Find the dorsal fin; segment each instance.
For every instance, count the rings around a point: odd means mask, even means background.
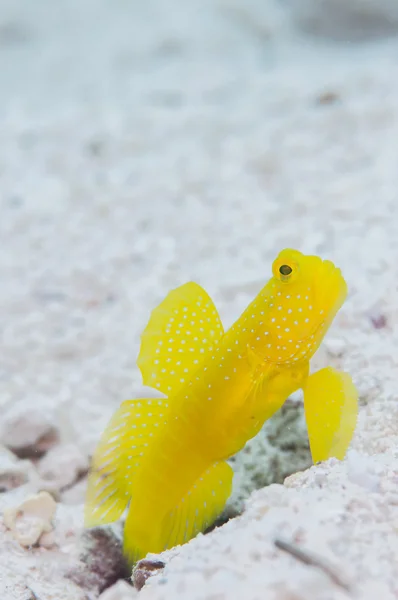
[[[85,524],[87,528],[115,521],[121,517],[132,495],[134,475],[140,465],[141,458],[152,441],[156,431],[166,424],[166,415],[168,408],[168,399],[150,399],[125,400],[116,412],[105,430],[95,451],[89,473],[85,509]]]
[[[137,362],[142,374],[144,384],[157,389],[169,396],[175,393],[187,380],[219,342],[224,333],[222,323],[214,304],[209,296],[202,287],[195,283],[189,282],[171,291],[159,306],[153,310],[148,323],[141,337],[141,346]]]

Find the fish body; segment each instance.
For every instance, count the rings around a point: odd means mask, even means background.
[[[347,287],[339,268],[315,256],[306,256],[295,250],[286,249],[274,260],[272,277],[236,322],[225,333],[216,308],[207,293],[196,283],[188,283],[172,291],[153,312],[142,336],[138,364],[145,383],[166,395],[164,399],[139,399],[124,402],[112,419],[102,437],[94,456],[89,480],[85,515],[87,527],[117,520],[128,506],[124,546],[127,557],[133,562],[152,552],[158,552],[189,540],[212,523],[222,510],[231,492],[233,472],[225,460],[243,448],[247,441],[256,435],[266,421],[277,411],[292,392],[302,388],[311,449],[314,462],[332,457],[343,458],[355,428],[357,409],[357,394],[349,376],[329,368],[309,376],[309,360],[316,351],[347,294]]]

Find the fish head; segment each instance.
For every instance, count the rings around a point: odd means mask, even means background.
[[[273,276],[265,290],[264,300],[266,304],[266,343],[262,353],[268,361],[274,363],[296,364],[300,361],[308,360],[315,353],[335,316],[345,300],[347,293],[347,286],[340,270],[330,260],[322,260],[319,256],[305,255],[296,250],[284,249],[275,260],[272,267]]]

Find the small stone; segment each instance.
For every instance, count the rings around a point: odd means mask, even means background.
[[[324,344],[327,351],[331,356],[338,357],[342,356],[343,353],[346,347],[346,343],[343,339],[339,338],[328,338],[330,339],[325,339]]]
[[[0,493],[3,493],[19,487],[23,485],[27,482],[27,474],[22,472],[16,472],[14,471],[8,472],[0,471]]]
[[[326,91],[322,93],[316,98],[316,103],[323,106],[330,105],[334,104],[338,102],[340,98],[338,93],[331,91]]]
[[[132,577],[133,585],[137,590],[141,590],[145,584],[148,578],[156,574],[160,570],[164,568],[165,564],[163,561],[157,560],[146,559],[142,559],[137,563],[133,569]]]
[[[81,568],[72,570],[68,575],[71,580],[82,588],[90,591],[97,590],[98,594],[112,586],[120,579],[128,579],[130,573],[125,559],[123,553],[121,541],[110,527],[96,527],[85,532],[82,536],[80,543],[81,549],[80,554]]]
[[[49,532],[47,532],[43,533],[40,537],[39,542],[40,547],[50,549],[50,548],[54,548],[56,545],[56,538],[53,530]]]
[[[388,323],[387,321],[387,317],[381,312],[376,310],[372,310],[369,314],[369,318],[372,324],[375,329],[381,329],[386,328]]]
[[[290,13],[294,23],[301,29],[312,36],[321,37],[337,40],[347,40],[351,43],[373,39],[382,38],[396,33],[398,28],[398,10],[396,2],[389,0],[361,0],[357,1],[337,0],[303,0],[299,2],[290,2]]]
[[[46,492],[42,492],[38,494],[30,496],[18,506],[6,508],[3,514],[4,523],[8,529],[10,529],[15,539],[23,546],[28,547],[38,543],[40,536],[44,533],[50,532],[52,528],[52,521],[54,517],[56,509],[56,503],[50,494]]]
[[[0,447],[0,493],[3,493],[19,487],[27,483],[36,473],[34,467],[30,461],[19,461],[13,453],[4,447]]]
[[[10,449],[14,454],[20,458],[39,458],[58,442],[59,438],[59,433],[52,420],[41,411],[33,409],[23,409],[19,408],[3,416],[0,426],[0,442]]]
[[[40,461],[38,465],[38,472],[44,481],[53,483],[57,491],[72,485],[81,475],[87,472],[89,464],[88,457],[84,455],[76,445],[72,444],[63,444],[52,448]]]
[[[119,580],[116,584],[106,590],[100,595],[99,600],[132,600],[138,597],[138,591],[135,589],[124,580]]]
[[[295,473],[294,473],[287,477],[284,481],[284,486],[288,488],[292,487],[293,488],[302,485],[303,481],[306,477],[306,472],[300,471]]]

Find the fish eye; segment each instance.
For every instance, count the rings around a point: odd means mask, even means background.
[[[296,280],[296,279],[299,274],[299,265],[295,261],[290,259],[290,257],[278,257],[274,263],[273,262],[272,270],[274,277],[282,283],[291,283]]]
[[[279,272],[281,275],[286,277],[292,273],[292,268],[288,265],[284,264],[279,267]]]

